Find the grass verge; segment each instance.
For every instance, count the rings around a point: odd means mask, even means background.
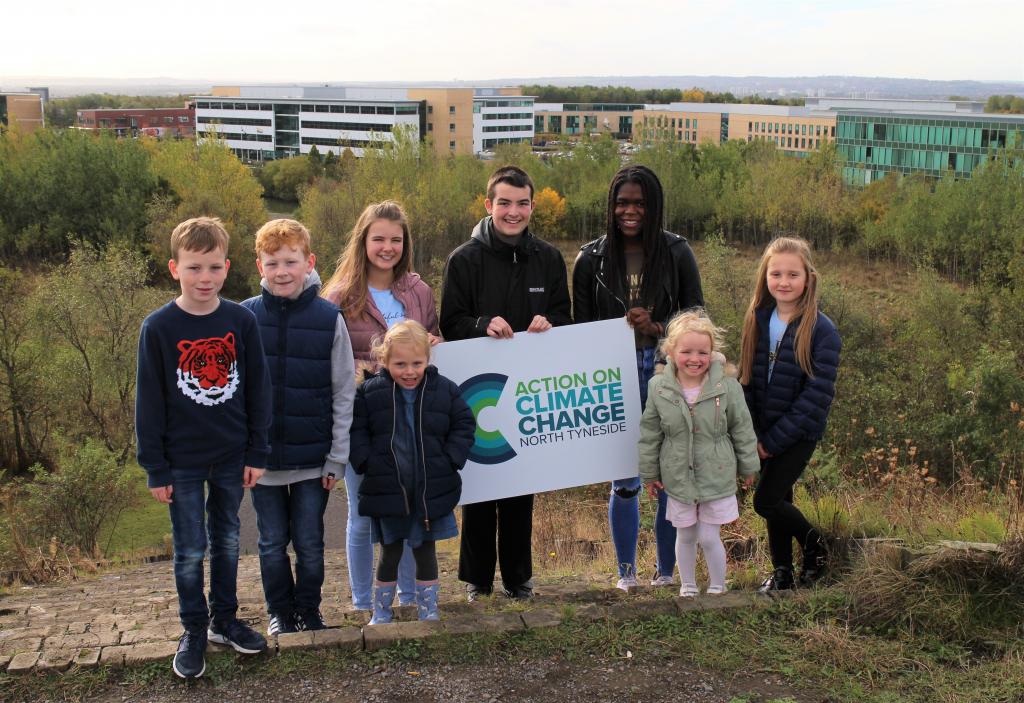
[[[337,650],[293,651],[274,657],[248,659],[229,654],[210,656],[207,676],[191,685],[212,695],[254,679],[268,682],[285,677],[318,676],[331,671],[370,671],[378,667],[406,668],[413,665],[495,663],[559,658],[581,667],[600,666],[601,662],[630,660],[652,662],[676,660],[725,676],[736,674],[774,674],[826,701],[861,701],[872,703],[903,701],[1018,702],[1024,692],[1024,639],[1001,629],[1001,638],[979,647],[960,638],[945,640],[932,633],[917,636],[901,626],[857,625],[850,617],[854,602],[840,587],[833,587],[758,609],[731,611],[708,611],[625,622],[569,620],[555,628],[496,635],[442,635],[429,640],[403,642],[378,652],[354,654]],[[0,696],[5,700],[87,700],[115,690],[132,698],[153,686],[176,686],[166,662],[122,670],[104,669],[22,677],[0,676]]]

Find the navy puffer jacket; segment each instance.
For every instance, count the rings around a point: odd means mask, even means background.
[[[841,340],[833,322],[823,313],[818,312],[812,338],[812,360],[814,374],[811,378],[802,370],[795,356],[794,337],[800,321],[799,316],[790,321],[781,341],[770,382],[768,378],[769,352],[769,322],[774,305],[755,311],[758,335],[750,382],[743,388],[758,439],[769,454],[778,455],[800,440],[817,441],[822,437],[835,391],[835,382],[840,358]]]
[[[270,436],[271,451],[266,468],[270,471],[322,468],[332,448],[333,436],[333,422],[332,349],[340,314],[336,306],[318,297],[320,288],[318,276],[294,301],[272,295],[265,287],[261,295],[244,301],[242,305],[252,311],[258,321],[271,379],[273,395],[273,423]]]
[[[417,482],[418,495],[412,495],[403,487],[392,443],[396,420],[400,422],[398,395],[401,391],[386,369],[381,369],[357,389],[351,436],[350,460],[356,472],[365,475],[359,493],[359,514],[370,517],[394,517],[412,515],[417,509],[429,519],[436,519],[452,511],[461,497],[461,479],[458,472],[465,464],[474,441],[476,425],[474,417],[456,384],[438,373],[434,366],[428,366],[423,380],[417,390],[414,412],[416,424],[416,445],[421,454],[421,466],[424,473]]]

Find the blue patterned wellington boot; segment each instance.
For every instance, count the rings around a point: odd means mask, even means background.
[[[369,623],[371,625],[392,623],[393,617],[393,610],[392,605],[396,594],[397,582],[389,583],[375,583],[374,590],[372,607],[373,607],[371,619]]]
[[[417,582],[415,587],[417,608],[419,620],[432,621],[436,621],[440,619],[438,608],[438,596],[439,584],[435,582],[426,584]]]

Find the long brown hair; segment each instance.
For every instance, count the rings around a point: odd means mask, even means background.
[[[759,331],[755,311],[770,305],[773,300],[767,286],[767,272],[771,257],[778,254],[792,254],[800,257],[804,266],[807,280],[804,292],[796,304],[796,313],[800,320],[794,338],[794,352],[801,369],[809,376],[813,376],[813,363],[811,355],[812,338],[818,311],[817,272],[812,263],[810,245],[804,239],[796,237],[779,237],[770,242],[763,254],[757,271],[753,295],[745,315],[742,332],[740,370],[740,383],[750,384]]]
[[[335,271],[321,291],[321,296],[340,306],[346,318],[359,320],[365,312],[368,296],[368,275],[369,263],[366,252],[366,242],[369,230],[373,223],[383,219],[399,224],[403,232],[403,249],[401,257],[392,270],[394,282],[412,270],[412,240],[406,215],[401,205],[394,201],[388,200],[368,205],[361,214],[351,232],[348,243],[338,260]]]

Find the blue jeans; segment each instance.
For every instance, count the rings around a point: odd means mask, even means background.
[[[618,565],[619,577],[636,574],[636,552],[640,522],[638,494],[642,488],[640,479],[636,477],[612,481],[608,512],[610,528]],[[663,490],[658,492],[658,506],[655,519],[655,532],[657,559],[656,564],[657,575],[671,575],[675,567],[675,546],[676,530],[665,517],[667,498]],[[654,373],[656,350],[653,346],[636,351],[641,407],[645,409],[649,382]]]
[[[173,490],[169,507],[174,549],[174,574],[179,603],[179,617],[186,630],[206,629],[211,617],[217,622],[235,618],[238,606],[236,591],[240,523],[238,513],[243,494],[241,465],[232,468],[218,467],[199,469],[175,470],[173,474]],[[204,578],[203,561],[209,545],[210,565],[209,606],[204,593]]]
[[[277,486],[256,485],[251,491],[252,502],[256,512],[259,535],[258,543],[262,582],[268,611],[271,615],[315,610],[319,609],[324,578],[324,516],[329,495],[319,477],[287,485]],[[290,541],[295,553],[295,571],[294,580],[287,548]]]
[[[374,547],[371,534],[371,518],[360,516],[358,512],[358,492],[363,479],[349,464],[345,470],[345,484],[348,503],[348,511],[346,529],[346,554],[348,565],[348,573],[353,605],[356,609],[369,610],[373,607],[371,597],[374,577]],[[415,602],[415,561],[408,544],[406,544],[399,564],[398,575],[399,604],[408,605]]]

